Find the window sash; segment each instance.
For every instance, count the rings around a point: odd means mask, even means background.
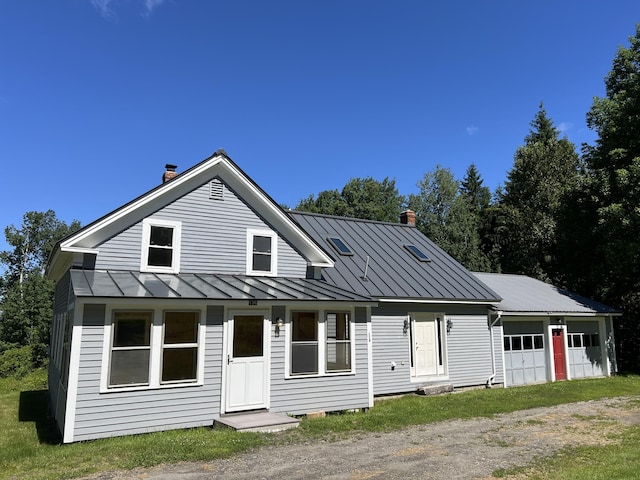
[[[152,311],[117,311],[113,313],[111,347],[108,382],[108,387],[115,387],[149,385],[151,352],[151,337]]]
[[[309,375],[323,375],[353,373],[354,354],[353,323],[351,319],[351,312],[341,311],[319,310],[321,311],[291,311],[288,331],[289,365],[287,375],[293,377]]]
[[[163,317],[163,335],[162,352],[161,383],[192,382],[197,381],[199,314],[194,311],[165,311]]]

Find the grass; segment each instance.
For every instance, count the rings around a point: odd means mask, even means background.
[[[106,439],[65,445],[60,445],[54,424],[46,415],[46,373],[41,371],[31,374],[22,380],[0,379],[0,463],[0,478],[53,479],[71,478],[107,470],[147,467],[163,463],[175,463],[183,461],[205,461],[237,454],[265,444],[303,442],[318,439],[330,440],[370,432],[382,432],[449,419],[487,416],[524,409],[618,396],[637,395],[640,391],[640,376],[621,376],[603,379],[584,380],[506,389],[476,390],[450,395],[432,397],[408,396],[379,402],[367,413],[349,413],[330,415],[325,418],[303,420],[299,428],[278,434],[238,433],[230,430],[203,428]],[[640,451],[640,432],[632,429],[625,441]],[[576,458],[589,459],[591,454],[576,450]],[[638,478],[634,477],[610,477],[606,478]]]
[[[502,478],[517,477],[518,479],[541,480],[600,480],[623,479],[640,479],[640,426],[626,428],[618,439],[619,443],[613,445],[580,447],[565,449],[546,459],[542,459],[530,465],[498,470],[493,473],[494,477]]]

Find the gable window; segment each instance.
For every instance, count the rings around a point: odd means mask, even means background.
[[[146,219],[143,222],[143,233],[141,259],[141,271],[145,271],[165,273],[179,273],[181,229],[181,222],[177,222],[164,220]]]
[[[351,313],[346,311],[323,310],[319,311],[291,311],[291,320],[288,326],[289,367],[287,375],[292,377],[307,375],[324,375],[353,373],[354,353],[353,339],[354,335],[354,325],[351,319]]]
[[[266,275],[275,276],[277,273],[277,236],[274,232],[266,230],[247,230],[247,275]]]
[[[149,385],[149,373],[151,346],[150,340],[152,312],[145,311],[137,312],[114,312],[113,325],[113,334],[109,380],[109,386]]]
[[[198,312],[165,312],[162,361],[162,382],[189,381],[195,381],[197,377],[198,339]]]

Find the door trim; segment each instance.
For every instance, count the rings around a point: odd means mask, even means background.
[[[422,382],[430,380],[444,380],[448,379],[448,370],[447,337],[445,333],[445,324],[446,320],[445,315],[441,313],[421,312],[409,313],[410,321],[410,351],[412,362],[410,369],[410,377],[412,382]],[[436,372],[428,375],[417,375],[416,335],[415,324],[422,321],[434,322],[434,343],[433,347],[435,352]]]
[[[563,330],[563,344],[566,376],[566,380],[570,380],[571,378],[569,356],[568,351],[567,332],[567,328],[566,324],[559,324],[549,323],[547,333],[547,337],[546,339],[548,347],[547,359],[548,363],[548,369],[550,381],[554,382],[557,381],[555,367],[553,336],[553,330]]]
[[[246,309],[225,309],[223,325],[222,350],[222,368],[220,398],[220,414],[230,413],[263,408],[268,410],[270,406],[271,347],[271,332],[272,328],[271,315],[271,310],[262,308],[252,309],[244,308]],[[262,315],[264,319],[263,322],[263,350],[264,364],[263,397],[264,403],[260,406],[250,406],[245,409],[237,408],[229,408],[227,404],[227,395],[229,387],[229,372],[228,355],[230,355],[230,342],[232,338],[231,323],[235,316],[241,316],[243,315]]]

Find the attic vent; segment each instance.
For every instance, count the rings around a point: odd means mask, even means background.
[[[415,256],[419,261],[424,262],[431,262],[431,259],[421,250],[416,246],[411,244],[409,244],[404,246],[407,250]]]
[[[223,201],[224,199],[224,185],[220,179],[215,179],[210,182],[210,191],[209,198],[214,200]]]

